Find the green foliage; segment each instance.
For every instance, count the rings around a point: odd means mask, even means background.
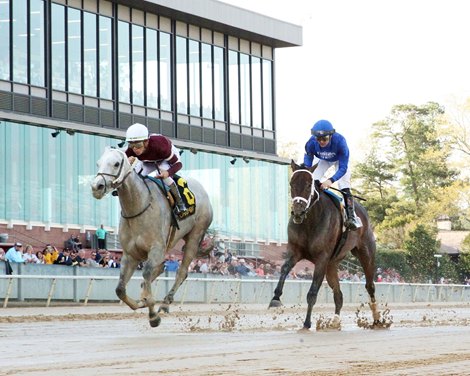
[[[449,158],[451,150],[448,139],[439,132],[444,123],[444,109],[437,103],[430,102],[422,106],[410,105],[398,105],[393,107],[389,116],[385,119],[374,124],[371,144],[373,145],[364,162],[358,164],[353,172],[356,179],[353,186],[364,193],[364,197],[368,200],[364,205],[368,211],[378,239],[383,243],[401,248],[409,230],[419,224],[430,226],[439,215],[458,216],[460,212],[459,198],[465,190],[461,182],[456,181],[457,172],[450,168]]]
[[[412,272],[411,282],[417,282],[424,283],[431,281],[438,283],[441,277],[454,283],[459,283],[459,273],[456,265],[447,254],[441,254],[441,257],[435,257],[434,254],[439,254],[440,242],[435,237],[437,232],[432,229],[426,228],[422,225],[418,225],[414,230],[409,233],[409,237],[404,241],[404,247],[407,253],[407,262]]]
[[[376,256],[376,267],[384,270],[390,268],[394,269],[407,281],[411,281],[412,272],[407,262],[406,253],[402,250],[398,250],[378,245]]]
[[[459,256],[459,260],[457,268],[460,282],[464,283],[466,280],[470,280],[470,251],[466,250],[466,251],[461,252]]]
[[[412,282],[419,282],[424,283],[436,279],[436,260],[434,256],[439,250],[439,243],[435,238],[435,234],[421,225],[418,225],[415,230],[411,231],[408,238],[404,241],[404,247],[407,253],[407,262],[412,272]]]

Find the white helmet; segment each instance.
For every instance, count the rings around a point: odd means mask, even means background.
[[[146,126],[142,124],[138,123],[135,123],[128,128],[126,132],[126,141],[129,142],[133,142],[147,140],[149,136],[149,132]]]

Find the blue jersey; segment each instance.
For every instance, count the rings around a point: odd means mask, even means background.
[[[349,158],[349,149],[345,139],[340,133],[334,133],[331,138],[330,141],[326,147],[320,147],[320,145],[314,136],[309,139],[305,146],[304,164],[308,167],[311,167],[314,157],[330,162],[334,162],[338,161],[338,168],[336,172],[330,180],[334,182],[340,179],[346,172],[348,168]]]

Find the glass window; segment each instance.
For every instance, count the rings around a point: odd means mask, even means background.
[[[200,43],[196,41],[190,40],[189,43],[189,86],[190,114],[194,116],[200,116],[201,103],[200,98],[200,60],[199,47]]]
[[[68,92],[82,94],[81,86],[82,82],[81,75],[82,71],[81,54],[81,13],[78,9],[68,8],[67,23],[67,34],[68,62],[67,66],[68,68]]]
[[[9,1],[2,1],[0,4],[0,49],[2,52],[0,62],[0,79],[5,80],[10,80],[10,28],[10,12]]]
[[[110,17],[99,16],[99,96],[104,99],[112,99],[112,32],[111,27],[112,23]]]
[[[225,91],[224,68],[224,49],[220,47],[213,46],[214,60],[214,67],[213,65],[214,73],[214,116],[216,120],[225,120],[225,108],[224,95]]]
[[[88,12],[84,12],[84,34],[83,39],[84,49],[83,53],[84,75],[84,95],[97,97],[97,42],[96,30],[97,26],[97,15]]]
[[[187,114],[188,101],[187,96],[187,84],[188,80],[187,69],[187,39],[182,37],[177,37],[176,42],[176,61],[177,65],[176,67],[177,95],[177,113]]]
[[[272,62],[268,60],[263,60],[263,121],[264,129],[273,130],[273,104],[272,97],[273,99],[272,84]]]
[[[157,42],[157,31],[152,29],[147,29],[146,32],[146,106],[154,108],[158,108],[158,65]]]
[[[251,57],[252,65],[251,63],[252,75],[252,113],[253,117],[252,122],[253,127],[260,128],[262,127],[262,105],[261,82],[261,59],[257,57]]]
[[[251,94],[250,83],[250,59],[249,55],[240,53],[240,103],[241,115],[240,124],[248,126],[252,125],[251,124]]]
[[[31,85],[45,87],[45,43],[44,20],[44,0],[31,0],[30,5],[30,81]]]
[[[65,69],[66,65],[64,64],[65,60],[65,7],[54,3],[51,6],[51,37],[52,43],[51,48],[52,62],[51,60],[52,89],[65,91]]]
[[[230,122],[236,124],[240,124],[239,109],[239,74],[238,57],[238,53],[234,51],[229,51],[229,92],[230,114]]]
[[[130,103],[130,56],[129,54],[130,26],[127,22],[118,21],[118,65],[119,73],[118,71],[119,91],[119,101],[123,102]]]
[[[172,111],[170,110],[172,109],[171,104],[171,55],[170,34],[161,32],[160,31],[159,36],[160,70],[159,69],[160,77],[160,106],[162,110]]]
[[[13,37],[13,81],[23,83],[28,83],[28,76],[27,72],[28,62],[28,40],[27,17],[27,0],[17,0],[13,2],[13,31],[12,29]]]
[[[133,92],[132,100],[133,104],[140,105],[144,106],[144,30],[142,26],[132,25],[132,94]]]
[[[212,50],[211,45],[203,43],[201,46],[202,48],[201,63],[202,61],[201,70],[202,96],[202,103],[203,117],[213,119],[213,108],[212,104],[213,100],[213,86],[212,73],[213,69],[212,60]]]

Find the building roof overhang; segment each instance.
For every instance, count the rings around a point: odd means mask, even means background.
[[[251,11],[215,0],[113,0],[117,3],[174,19],[234,36],[274,47],[274,48],[300,46],[302,45],[302,26],[283,21]]]

